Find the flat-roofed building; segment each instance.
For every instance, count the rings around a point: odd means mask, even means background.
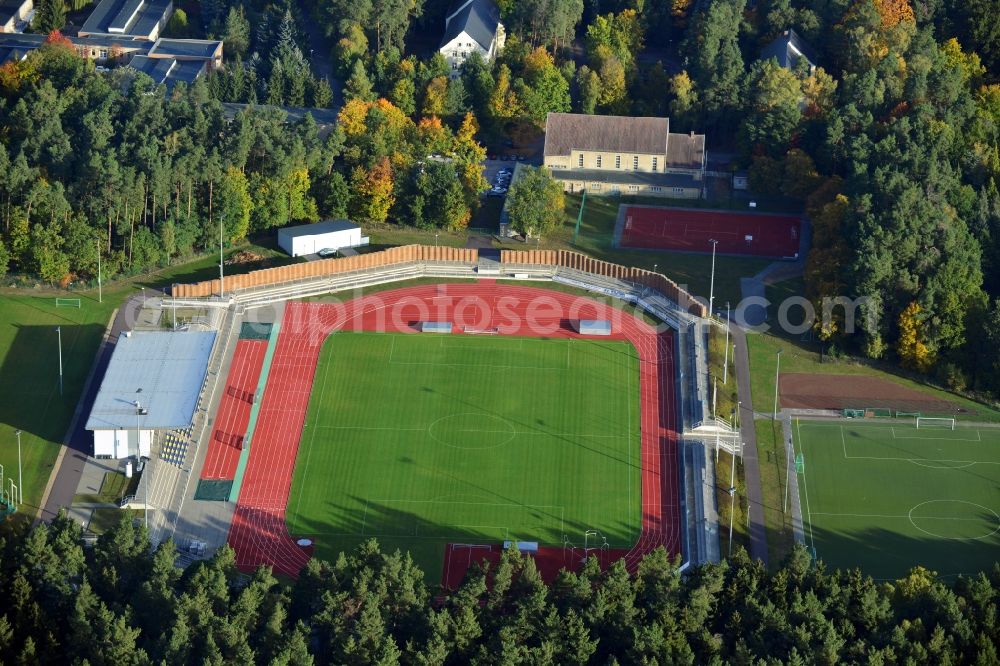
[[[173,0],[101,0],[79,30],[79,37],[104,34],[130,36],[152,41],[157,39],[173,13]]]
[[[120,458],[149,456],[154,432],[192,426],[199,395],[207,373],[209,359],[216,336],[215,332],[148,332],[125,332],[119,337],[85,427],[94,433],[94,456]]]
[[[129,63],[130,67],[151,77],[156,85],[165,84],[169,93],[179,81],[191,86],[206,70],[206,62],[197,60],[191,61],[182,61],[171,58],[156,58],[145,55],[138,55],[133,57]]]
[[[159,38],[148,51],[149,58],[168,58],[181,62],[203,62],[208,70],[213,70],[221,66],[223,59],[223,41],[217,40],[177,39]]]

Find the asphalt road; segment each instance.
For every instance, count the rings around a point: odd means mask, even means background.
[[[79,404],[75,423],[53,483],[39,518],[47,522],[56,516],[60,508],[71,505],[79,484],[86,459],[92,453],[93,443],[93,435],[84,429],[89,410],[101,385],[120,332],[130,329],[141,307],[141,297],[137,295],[124,303],[119,309],[113,322],[107,344],[103,344],[97,356],[91,381]]]

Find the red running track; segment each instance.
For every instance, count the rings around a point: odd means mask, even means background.
[[[711,252],[711,239],[718,240],[717,252],[727,254],[778,257],[792,257],[800,252],[801,219],[796,215],[788,215],[638,206],[628,206],[624,212],[624,224],[620,241],[621,247],[702,252]],[[746,241],[748,235],[753,239]]]
[[[233,480],[241,453],[243,441],[247,432],[254,395],[256,391],[268,341],[254,340],[238,340],[227,379],[225,391],[220,401],[205,461],[200,478],[207,480]]]
[[[673,391],[673,336],[669,330],[661,331],[622,311],[587,298],[538,288],[502,286],[488,280],[475,284],[428,285],[383,292],[341,304],[289,303],[277,344],[228,541],[237,552],[237,564],[244,570],[267,564],[282,574],[295,577],[311,555],[311,549],[299,547],[286,530],[285,514],[296,456],[320,350],[328,335],[337,329],[412,332],[418,320],[448,320],[456,323],[455,334],[461,334],[463,328],[496,329],[503,335],[570,337],[577,335],[569,324],[571,319],[611,319],[618,338],[630,340],[640,358],[642,495],[642,519],[640,537],[631,549],[602,553],[606,563],[623,558],[632,570],[644,554],[663,545],[671,555],[681,552],[679,465],[676,432],[676,406]],[[582,559],[582,550],[569,551],[559,547],[541,548],[535,559],[548,580],[563,566],[572,567]],[[471,562],[499,557],[496,547],[491,551],[447,560],[443,583],[453,587]]]

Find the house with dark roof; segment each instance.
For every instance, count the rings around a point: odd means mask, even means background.
[[[33,0],[0,0],[0,33],[10,33],[22,31],[25,23],[29,21],[34,9]]]
[[[479,52],[485,61],[491,61],[503,47],[505,39],[505,31],[500,19],[499,9],[493,0],[455,0],[446,16],[445,32],[439,50],[451,66],[451,78],[457,78],[466,59],[474,52]]]
[[[670,132],[669,118],[611,116],[559,113],[548,113],[546,125],[543,163],[568,192],[580,192],[585,190],[591,194],[622,194],[664,196],[676,198],[700,198],[703,194],[706,163],[705,134]]]
[[[817,59],[815,52],[792,28],[784,31],[781,35],[761,50],[761,60],[776,59],[780,66],[787,69],[793,69],[801,59],[807,64],[810,73],[815,72]]]

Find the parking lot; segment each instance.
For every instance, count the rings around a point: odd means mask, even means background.
[[[505,189],[510,185],[510,177],[513,173],[516,162],[512,160],[484,160],[484,176],[490,184],[491,188],[499,186]],[[501,172],[507,172],[506,183],[501,178]],[[492,196],[505,196],[506,192],[492,194]],[[491,195],[488,190],[486,195]]]

